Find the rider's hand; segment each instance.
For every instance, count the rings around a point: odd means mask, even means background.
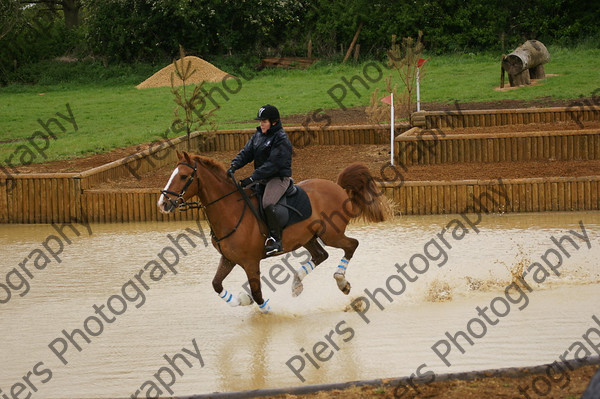
[[[240,185],[243,187],[245,187],[251,184],[253,181],[252,177],[248,177],[240,181]]]

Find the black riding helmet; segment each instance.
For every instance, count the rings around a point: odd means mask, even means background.
[[[278,109],[274,106],[268,104],[263,106],[258,110],[257,116],[254,120],[269,120],[272,124],[280,119],[280,115]]]

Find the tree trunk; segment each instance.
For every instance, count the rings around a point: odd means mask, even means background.
[[[79,13],[81,6],[80,0],[63,0],[62,3],[65,20],[65,24],[68,29],[71,29],[75,27],[79,26],[80,22]]]
[[[363,22],[361,22],[356,32],[343,60],[343,63],[345,63],[350,56],[352,52],[352,50],[358,38],[360,32],[363,26]]]
[[[530,77],[529,70],[525,69],[527,70],[522,71],[517,74],[509,74],[509,82],[511,87],[526,85],[530,85]]]
[[[506,56],[507,55],[502,55],[501,70],[500,88],[504,88],[505,78],[505,70],[503,66],[502,67],[502,62],[503,62]]]
[[[514,86],[512,81],[519,82],[527,81],[526,85],[530,83],[529,71],[533,73],[533,78],[544,78],[545,76],[543,65],[550,60],[550,55],[546,47],[540,42],[536,40],[528,40],[514,51],[502,60],[502,66],[509,76],[510,86]],[[524,77],[524,74],[528,74],[527,78]]]
[[[16,24],[20,16],[21,12],[20,5],[17,1],[11,0],[2,4],[1,8],[3,12],[0,16],[0,39],[10,32]]]
[[[535,67],[530,69],[530,75],[531,79],[541,79],[545,78],[545,70],[544,65],[539,65]]]

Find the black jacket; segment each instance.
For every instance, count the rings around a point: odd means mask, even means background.
[[[276,126],[272,126],[266,133],[262,133],[260,127],[234,159],[231,164],[234,169],[238,169],[250,162],[254,161],[255,170],[251,176],[254,181],[258,180],[269,179],[273,177],[291,177],[292,173],[291,167],[292,159],[292,145],[280,122]]]

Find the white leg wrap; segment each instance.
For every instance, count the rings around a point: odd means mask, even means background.
[[[344,291],[344,290],[348,284],[348,283],[345,277],[346,270],[349,263],[349,260],[344,257],[340,260],[340,262],[333,276],[340,290]]]
[[[236,296],[224,289],[223,290],[218,296],[231,306],[235,307],[240,305],[240,300],[238,296]]]
[[[344,257],[340,260],[340,262],[334,275],[340,275],[345,276],[346,270],[349,264],[349,260]]]
[[[306,262],[301,264],[299,268],[296,269],[296,273],[300,281],[304,279],[310,272],[314,270],[315,266],[316,267],[312,261],[313,260],[310,260]]]
[[[269,299],[268,299],[264,301],[262,305],[259,306],[260,311],[264,314],[270,313],[269,312],[271,308],[269,304],[268,305]]]

